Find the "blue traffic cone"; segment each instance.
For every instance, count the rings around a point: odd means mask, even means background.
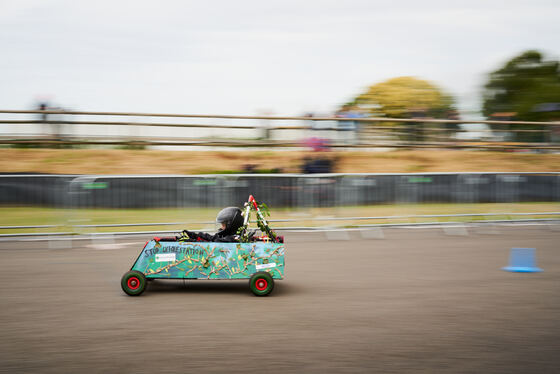
[[[514,272],[523,272],[528,273],[537,272],[541,272],[544,270],[537,267],[536,264],[535,252],[535,248],[511,248],[509,260],[509,266],[501,268],[504,270]]]

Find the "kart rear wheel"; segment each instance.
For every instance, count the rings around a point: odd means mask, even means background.
[[[137,296],[143,293],[146,287],[147,280],[144,274],[138,271],[132,270],[124,274],[121,280],[121,286],[124,292],[130,296]]]
[[[266,296],[271,293],[274,287],[274,281],[271,275],[267,272],[258,272],[254,274],[250,279],[249,284],[250,288],[254,295],[259,296]]]

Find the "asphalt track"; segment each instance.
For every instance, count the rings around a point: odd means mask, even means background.
[[[348,241],[333,233],[327,241],[325,233],[287,233],[286,279],[277,283],[273,295],[263,298],[252,297],[245,281],[154,281],[141,297],[127,297],[120,288],[120,277],[131,265],[147,238],[124,238],[113,243],[74,241],[73,248],[65,248],[69,242],[49,243],[42,241],[0,241],[0,371],[8,373],[237,373],[257,372],[278,373],[376,372],[381,373],[435,372],[458,373],[559,373],[560,364],[560,233],[547,226],[522,226],[480,231],[470,230],[468,236],[449,236],[439,229],[384,229],[385,239],[365,239],[357,232],[350,232]],[[510,247],[535,247],[542,273],[525,274],[504,272]]]

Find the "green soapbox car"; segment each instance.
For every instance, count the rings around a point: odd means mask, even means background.
[[[121,280],[121,286],[124,292],[131,296],[138,296],[144,292],[149,280],[160,279],[226,280],[249,280],[249,287],[255,296],[265,296],[271,293],[274,287],[274,281],[284,278],[285,262],[284,261],[285,249],[283,237],[277,235],[268,225],[262,211],[265,204],[259,205],[251,195],[245,206],[244,217],[245,221],[239,236],[239,242],[224,243],[220,242],[191,241],[179,239],[175,237],[165,238],[156,237],[147,242],[129,271],[124,274]],[[257,212],[257,223],[263,234],[259,237],[255,237],[255,231],[249,233],[247,229],[249,222],[249,217],[252,210]]]

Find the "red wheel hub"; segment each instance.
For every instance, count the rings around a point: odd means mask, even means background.
[[[268,283],[266,279],[260,278],[262,279],[257,279],[255,285],[256,289],[260,291],[264,291],[268,287]]]
[[[127,282],[127,287],[128,285],[129,289],[134,290],[138,289],[140,286],[140,281],[138,277],[130,277]]]

